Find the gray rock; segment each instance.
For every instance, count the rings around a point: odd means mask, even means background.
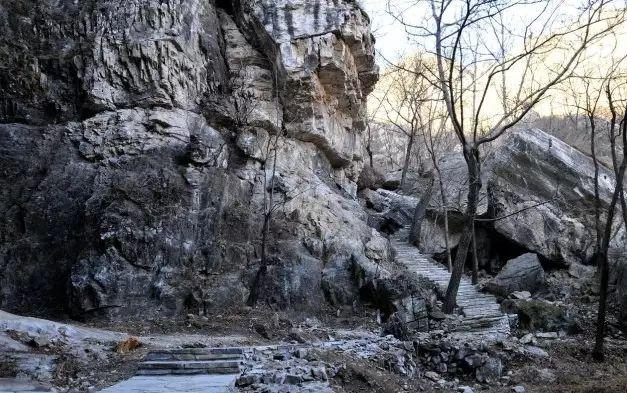
[[[589,280],[593,278],[596,270],[596,266],[589,266],[585,265],[575,262],[571,262],[570,266],[568,267],[568,271],[570,275],[576,278]]]
[[[517,393],[525,393],[526,391],[524,387],[520,385],[512,387],[512,392]]]
[[[238,377],[235,383],[236,386],[240,387],[244,387],[252,385],[259,382],[261,380],[260,379],[259,375],[253,374],[246,374],[239,377]]]
[[[551,370],[547,368],[537,369],[537,375],[539,380],[545,382],[553,382],[556,380],[556,376],[554,372]]]
[[[434,382],[439,380],[440,379],[440,375],[437,373],[432,371],[428,371],[426,372],[425,372],[424,376]]]
[[[377,169],[367,165],[365,165],[359,176],[357,184],[358,190],[362,190],[366,189],[375,190],[381,188],[384,181],[384,177]]]
[[[512,298],[519,299],[527,299],[531,298],[531,293],[528,291],[515,291],[510,294]]]
[[[478,368],[483,365],[486,361],[487,360],[485,356],[486,355],[484,355],[480,353],[477,353],[464,357],[463,362],[463,364],[469,368],[474,369]]]
[[[534,334],[537,336],[535,337],[546,339],[557,339],[558,337],[558,333],[556,332],[541,332]]]
[[[439,159],[438,165],[442,174],[442,179],[448,207],[451,214],[453,214],[465,211],[467,202],[468,184],[467,166],[464,158],[460,151],[455,151],[447,154],[443,154]],[[477,208],[477,214],[481,215],[486,213],[488,209],[488,197],[486,185],[488,178],[488,169],[482,175],[482,179],[484,186],[480,192],[479,204]],[[437,207],[442,206],[441,191],[439,188],[439,182],[436,182],[431,202],[432,207]]]
[[[399,228],[410,223],[413,216],[413,212],[419,199],[411,196],[401,195],[394,192],[383,189],[368,190],[363,193],[364,198],[366,202],[366,206],[380,213],[385,220],[387,225],[393,228]]]
[[[526,346],[522,348],[522,353],[541,358],[548,358],[549,354],[544,350],[543,349],[536,346]]]
[[[366,266],[371,258],[383,263],[386,257],[381,240],[366,224],[366,214],[355,199],[362,162],[360,133],[365,127],[366,98],[378,76],[369,19],[353,1],[340,0],[315,6],[296,0],[277,2],[257,0],[231,2],[130,0],[123,6],[103,0],[84,2],[61,1],[28,4],[8,3],[0,5],[0,15],[16,15],[9,19],[0,17],[0,46],[7,49],[2,66],[12,82],[3,87],[0,123],[0,210],[3,214],[0,230],[0,308],[27,313],[68,310],[76,317],[113,319],[134,316],[199,314],[246,305],[259,267],[261,222],[268,171],[262,169],[271,137],[286,129],[276,148],[275,201],[282,206],[272,219],[268,273],[257,282],[261,300],[282,307],[318,308],[326,302],[350,305],[359,298],[359,283],[353,274],[355,265]]]
[[[289,384],[296,385],[303,382],[303,380],[302,376],[298,375],[291,374],[287,374],[284,380],[284,383]]]
[[[496,277],[487,284],[487,288],[491,291],[506,296],[514,292],[523,291],[535,292],[543,287],[545,280],[544,275],[544,271],[540,263],[536,254],[528,253],[508,261]]]
[[[535,331],[539,330],[552,332],[559,331],[564,331],[570,333],[576,333],[581,329],[573,315],[569,313],[567,308],[558,306],[545,301],[532,299],[530,300],[519,300],[505,299],[500,307],[509,313],[517,313],[519,317],[519,324],[521,328]]]
[[[325,381],[329,380],[328,379],[328,377],[327,372],[325,367],[316,367],[312,368],[312,375],[315,379]]]
[[[400,186],[402,173],[399,169],[398,171],[389,172],[385,172],[382,184],[382,188],[392,191],[397,190]]]
[[[528,344],[532,342],[533,338],[533,333],[528,333],[519,339],[519,342],[522,344]]]
[[[521,129],[501,137],[495,148],[493,158],[485,166],[490,172],[488,184],[491,200],[498,216],[517,213],[494,223],[495,229],[507,238],[555,263],[568,265],[573,262],[585,262],[591,258],[595,241],[594,224],[594,166],[591,158],[560,140],[536,129]],[[600,183],[601,209],[606,209],[609,205],[614,182],[612,171],[601,165],[600,172]],[[612,242],[615,247],[624,246],[626,233],[622,228]]]
[[[476,376],[477,381],[484,383],[484,382],[488,383],[493,382],[499,379],[503,371],[503,367],[502,363],[500,359],[491,357],[487,359],[485,363],[480,367],[476,371],[475,378]]]

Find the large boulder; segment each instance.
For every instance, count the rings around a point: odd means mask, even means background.
[[[568,265],[574,262],[585,263],[591,260],[595,242],[594,217],[594,166],[591,158],[556,138],[536,129],[523,129],[507,134],[499,140],[486,167],[490,172],[488,186],[493,216],[505,217],[494,222],[494,229],[506,238],[554,263]],[[601,209],[608,209],[615,182],[613,172],[601,164],[599,171],[599,190]],[[627,241],[625,229],[619,229],[610,246],[622,248]],[[619,227],[620,214],[617,214],[615,228]]]
[[[542,288],[545,282],[544,271],[536,254],[531,253],[527,253],[508,261],[499,273],[486,285],[489,290],[505,297],[515,291],[528,291],[533,293]]]
[[[466,209],[467,204],[468,184],[468,179],[467,164],[461,152],[456,150],[450,152],[444,153],[438,158],[439,173],[441,173],[442,188],[440,182],[436,180],[432,198],[430,204],[431,208],[439,210],[445,205],[442,200],[443,193],[447,209],[453,214],[463,213]],[[484,215],[488,210],[488,204],[487,189],[485,186],[489,172],[484,168],[482,175],[482,180],[484,187],[480,190],[479,201],[477,209],[477,215]],[[430,167],[425,170],[435,173],[435,169]]]
[[[482,168],[482,187],[477,214],[495,220],[477,223],[500,236],[518,249],[524,249],[539,255],[547,262],[567,267],[573,263],[590,264],[595,245],[594,214],[594,164],[590,157],[560,140],[538,129],[516,129],[505,134],[482,152],[485,158]],[[441,193],[445,194],[448,208],[453,215],[463,212],[466,206],[467,188],[467,168],[462,154],[457,151],[442,155],[438,163],[445,189],[440,190],[438,183],[432,198],[431,206],[434,210],[442,206]],[[599,192],[602,211],[608,208],[615,182],[612,170],[601,164],[599,168]],[[624,226],[619,225],[622,218],[619,206],[613,227],[617,229],[609,246],[613,249],[624,249],[627,239]],[[450,232],[455,233],[462,228],[453,224]]]
[[[365,202],[367,208],[371,209],[384,220],[385,226],[395,229],[408,225],[411,221],[414,211],[419,199],[411,196],[402,195],[395,192],[383,189],[366,190],[361,194]]]
[[[357,182],[358,190],[362,190],[367,189],[375,190],[381,187],[383,183],[384,179],[383,175],[375,168],[368,165],[363,168],[360,174]]]
[[[580,332],[581,328],[575,319],[572,313],[565,307],[556,305],[546,301],[534,299],[529,299],[525,300],[519,299],[514,300],[510,299],[505,299],[501,305],[502,311],[511,314],[518,314],[518,324],[520,328],[529,330],[550,332],[563,331],[571,334]]]
[[[384,261],[387,257],[381,240],[366,223],[367,215],[356,200],[357,180],[362,167],[360,136],[365,124],[366,97],[378,77],[368,16],[352,1],[322,2],[315,7],[303,0],[188,1],[148,0],[75,2],[46,0],[38,2],[3,2],[0,6],[0,50],[3,54],[0,115],[0,307],[13,311],[46,314],[70,313],[78,317],[124,318],[135,315],[199,313],[245,306],[253,284],[261,287],[262,300],[284,307],[318,308],[328,301],[352,304],[359,296],[353,261]],[[273,193],[271,237],[268,241],[268,272],[260,284],[256,279],[260,256],[261,228],[269,192]],[[272,173],[276,174],[273,189],[267,187]],[[270,170],[276,156],[276,170]]]

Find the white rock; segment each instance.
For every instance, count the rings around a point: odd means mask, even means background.
[[[427,371],[424,375],[425,377],[435,382],[439,380],[440,379],[440,375],[438,373],[431,371]]]
[[[516,292],[512,292],[510,296],[513,298],[518,299],[528,299],[531,297],[531,293],[528,291],[514,291]]]

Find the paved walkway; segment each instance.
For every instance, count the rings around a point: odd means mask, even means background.
[[[166,393],[170,392],[174,393],[178,392],[185,393],[214,393],[235,392],[234,387],[235,381],[239,374],[214,375],[203,374],[199,375],[179,376],[136,376],[105,389],[100,393]]]
[[[457,304],[464,318],[457,329],[457,334],[469,338],[477,338],[491,340],[496,340],[510,334],[509,318],[501,312],[500,307],[494,296],[480,292],[476,288],[467,277],[463,276],[460,283],[457,300]],[[411,245],[406,241],[410,228],[404,228],[396,232],[391,238],[392,247],[397,251],[396,260],[416,274],[429,280],[435,284],[440,298],[445,294],[451,274],[445,267],[422,254],[419,249]]]
[[[38,383],[23,380],[19,379],[9,378],[0,378],[0,393],[14,393],[19,392],[42,393],[47,393],[51,391]]]

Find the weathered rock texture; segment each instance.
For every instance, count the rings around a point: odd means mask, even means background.
[[[505,237],[555,263],[588,262],[592,257],[595,242],[594,219],[594,167],[591,158],[556,138],[536,129],[527,129],[509,134],[500,141],[488,167],[491,172],[488,185],[490,201],[495,216],[505,218],[494,222],[494,228]],[[599,177],[599,192],[602,212],[607,211],[615,183],[614,174],[607,168],[601,165]],[[615,249],[622,249],[627,245],[626,231],[622,228],[616,231],[610,245]],[[615,228],[619,227],[621,216],[618,206]]]
[[[575,263],[591,264],[595,241],[594,218],[594,166],[591,158],[556,138],[538,129],[519,129],[506,134],[484,150],[481,203],[477,213],[483,220],[477,222],[479,243],[486,237],[493,243],[484,245],[477,251],[498,246],[497,242],[506,243],[505,248],[515,248],[521,254],[528,251],[538,254],[543,261],[556,265],[567,266]],[[465,209],[465,200],[467,192],[467,177],[465,163],[461,154],[453,152],[440,158],[440,163],[451,222],[451,231],[453,235],[461,229],[456,216]],[[614,175],[609,168],[599,165],[599,190],[601,212],[607,211],[615,183]],[[619,255],[627,244],[619,203],[615,217],[614,231],[610,246],[612,255]],[[431,210],[437,211],[442,206],[439,187],[433,194]],[[428,252],[438,253],[436,247]],[[502,267],[508,258],[499,262]]]
[[[354,264],[387,257],[386,243],[366,225],[365,215],[355,199],[356,183],[362,164],[359,132],[364,128],[365,100],[378,76],[368,18],[352,1],[244,1],[98,0],[85,2],[51,1],[36,2],[4,1],[0,6],[0,52],[4,58],[0,76],[0,308],[22,312],[66,311],[80,317],[113,317],[137,314],[195,312],[246,304],[258,264],[264,199],[276,152],[275,212],[269,244],[270,273],[262,284],[262,298],[283,306],[318,307],[325,302],[352,302],[359,293],[353,276]]]
[[[503,296],[507,296],[513,292],[520,291],[528,291],[532,293],[542,288],[545,284],[544,271],[538,259],[537,255],[531,253],[527,253],[508,261],[501,271],[497,274],[495,278],[488,283],[488,288],[493,291]]]

